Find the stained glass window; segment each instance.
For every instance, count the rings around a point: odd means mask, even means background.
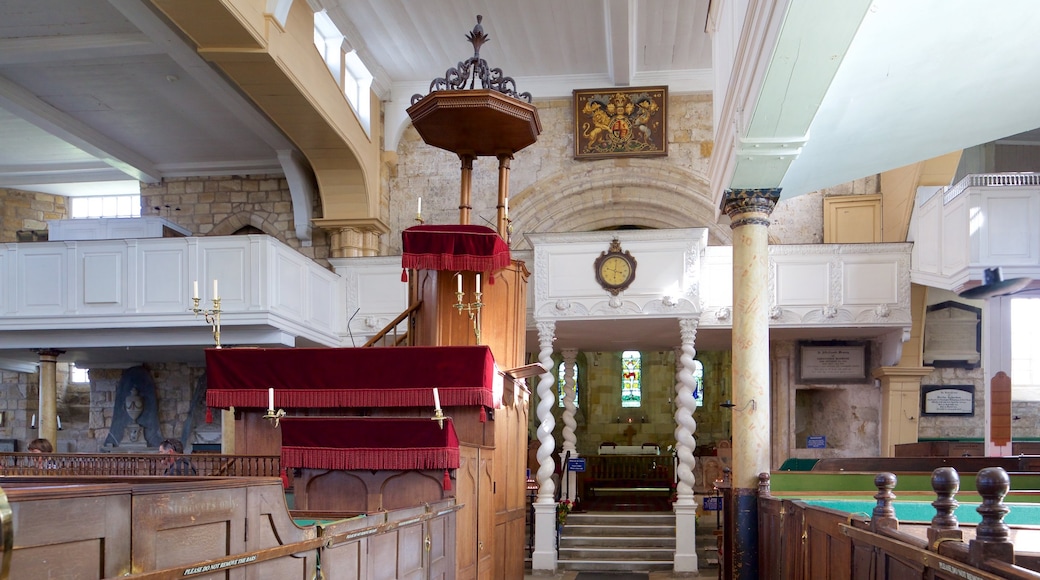
[[[698,407],[703,406],[704,402],[704,369],[703,365],[700,361],[694,360],[694,367],[693,372],[694,383],[693,396]]]
[[[641,354],[637,351],[624,351],[622,354],[622,379],[621,404],[623,408],[637,408],[641,406]]]
[[[565,365],[561,363],[558,367],[558,407],[564,407],[565,387],[565,381],[566,377],[565,370]],[[575,408],[579,407],[578,400],[578,385],[577,381],[578,373],[578,367],[575,363],[572,367],[574,370],[574,378],[575,380],[574,389],[575,394],[574,401]]]

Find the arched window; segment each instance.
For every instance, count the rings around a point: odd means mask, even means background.
[[[693,396],[698,407],[703,406],[704,402],[704,368],[702,363],[698,360],[694,360],[694,368],[692,372],[694,380]]]
[[[624,351],[622,354],[622,375],[621,406],[624,408],[637,408],[641,406],[641,354],[637,351]]]
[[[561,363],[558,367],[558,407],[564,407],[565,387],[565,365]],[[579,407],[578,398],[578,383],[577,379],[578,375],[578,367],[576,363],[572,365],[574,370],[574,377],[575,381],[574,388],[575,393],[574,398],[574,404],[576,408]]]

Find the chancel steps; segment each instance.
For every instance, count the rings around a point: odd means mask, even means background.
[[[560,569],[583,571],[651,571],[672,569],[675,546],[675,516],[671,513],[645,512],[591,512],[581,513],[571,512],[561,532],[557,565]]]

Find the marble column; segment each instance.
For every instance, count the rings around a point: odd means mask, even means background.
[[[576,367],[577,349],[565,349],[561,351],[563,359],[564,377],[564,391],[562,421],[564,425],[562,431],[561,466],[566,465],[566,459],[580,456],[576,450],[576,425],[575,415],[576,407],[575,403],[576,393]],[[561,482],[567,500],[574,501],[577,494],[576,488],[577,480],[577,474],[566,469],[566,480]]]
[[[556,382],[555,367],[552,358],[553,348],[552,344],[555,339],[555,321],[542,321],[537,323],[539,338],[539,362],[547,371],[539,376],[539,381],[536,389],[537,401],[536,417],[540,422],[536,432],[540,444],[535,455],[539,465],[537,473],[538,492],[534,502],[535,518],[535,539],[532,557],[532,569],[555,571],[557,564],[556,539],[556,516],[555,485],[551,478],[555,470],[553,455],[555,444],[553,434],[555,422],[552,412],[553,407],[556,403],[553,386]]]
[[[38,354],[40,363],[39,372],[39,382],[38,437],[48,439],[56,452],[58,450],[57,434],[58,430],[57,419],[57,397],[56,364],[59,356],[66,351],[53,349],[41,349],[34,351]]]
[[[733,549],[730,555],[735,578],[751,580],[758,577],[758,524],[757,504],[758,474],[770,471],[770,409],[768,259],[768,236],[769,216],[779,198],[780,189],[732,189],[725,192],[722,209],[730,216],[733,233],[733,287],[732,364],[733,413],[732,424],[732,504],[725,509],[731,510],[734,525],[726,531]]]
[[[678,572],[696,572],[698,568],[696,540],[696,520],[697,504],[693,492],[695,481],[693,470],[695,463],[693,452],[696,447],[695,433],[697,424],[693,416],[696,404],[693,394],[695,387],[694,371],[696,350],[694,345],[698,326],[698,318],[679,319],[682,344],[676,355],[677,379],[675,390],[676,451],[678,459],[677,472],[676,500],[673,506],[676,518],[676,549],[673,560],[673,571]]]

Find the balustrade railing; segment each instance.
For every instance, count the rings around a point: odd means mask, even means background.
[[[0,453],[0,475],[65,475],[114,476],[140,476],[163,475],[173,456],[161,454],[135,454],[113,453],[87,454],[78,453],[72,454],[52,453],[48,454],[13,452]],[[183,455],[201,476],[250,477],[278,477],[280,473],[280,456],[200,454]]]

